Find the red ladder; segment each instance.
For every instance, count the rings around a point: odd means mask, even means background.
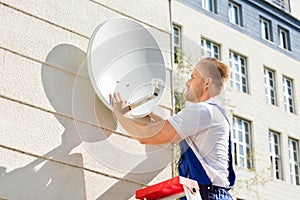
[[[167,199],[174,199],[186,196],[187,200],[201,200],[201,198],[197,181],[189,179],[184,177],[178,176],[175,177],[170,179],[142,189],[136,191],[136,196],[135,194],[136,199],[144,200]]]

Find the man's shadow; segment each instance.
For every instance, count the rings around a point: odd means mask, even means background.
[[[73,88],[76,78],[75,74],[82,64],[86,57],[86,53],[78,48],[67,44],[62,44],[53,48],[47,55],[45,62],[41,67],[41,78],[45,93],[56,114],[53,114],[62,128],[52,130],[53,137],[61,136],[61,144],[44,155],[23,167],[7,172],[5,166],[1,166],[0,179],[0,197],[11,199],[77,199],[79,200],[86,199],[86,191],[84,178],[83,159],[81,153],[72,153],[72,150],[82,143],[82,139],[89,141],[97,141],[105,139],[109,135],[97,135],[97,137],[86,137],[80,138],[77,132],[76,124],[72,112],[72,96]],[[77,96],[82,103],[89,101],[88,97],[83,95]],[[51,131],[51,126],[59,128],[58,124],[49,124],[49,127],[43,127],[42,130]],[[38,137],[43,137],[43,131],[36,133]],[[52,138],[43,138],[47,141],[51,142]],[[72,165],[79,167],[69,166]]]
[[[172,150],[169,145],[163,146],[143,146],[144,150],[140,152],[137,149],[135,153],[128,153],[126,149],[132,149],[131,145],[132,141],[120,148],[116,143],[124,142],[126,137],[117,137],[118,141],[114,142],[112,139],[109,141],[105,139],[103,140],[95,140],[101,133],[93,131],[88,131],[88,132],[77,123],[78,132],[83,141],[86,148],[100,163],[113,170],[126,174],[121,179],[107,190],[102,193],[97,199],[128,199],[134,196],[135,191],[147,184],[161,172],[165,167],[171,163],[172,159]],[[85,105],[85,112],[89,112],[94,113],[95,118],[90,118],[89,121],[91,121],[101,126],[113,130],[117,129],[115,120],[113,118],[112,112],[104,106],[95,93],[89,80],[85,84],[83,79],[77,79],[74,85],[73,94],[73,114],[76,118],[78,112],[80,117],[82,116],[81,111],[75,108]],[[90,101],[80,102],[78,96],[82,95],[82,91],[85,91],[85,96],[89,96]],[[78,74],[83,75],[87,74],[86,65],[83,65]],[[104,136],[110,136],[109,132],[105,131]],[[138,146],[136,140],[134,145]],[[91,138],[93,140],[88,140],[87,138]],[[84,85],[88,85],[83,89]],[[134,140],[132,139],[127,139],[128,140]]]
[[[86,65],[86,53],[78,48],[68,44],[60,44],[52,49],[48,54],[45,61],[46,64],[42,65],[41,74],[44,90],[47,97],[53,108],[57,114],[54,115],[64,129],[62,132],[53,131],[53,134],[57,134],[61,135],[62,144],[44,155],[23,167],[7,172],[5,166],[0,166],[0,197],[12,199],[86,199],[86,192],[83,165],[83,159],[82,154],[72,152],[75,148],[83,142],[87,145],[105,141],[112,134],[108,131],[102,130],[94,124],[113,130],[117,129],[111,111],[105,107],[95,94],[89,80]],[[143,186],[126,180],[134,180],[134,182],[147,184],[163,170],[163,166],[165,166],[171,162],[171,150],[158,147],[146,147],[146,158],[139,163],[132,163],[133,168],[128,171],[125,176],[107,190],[100,195],[97,199],[127,199],[133,196],[136,189],[138,189]],[[70,164],[79,167],[74,167],[67,164]],[[121,166],[124,163],[117,163]],[[130,163],[129,159],[126,164]],[[36,133],[41,135],[44,133]],[[56,160],[56,162],[50,160]]]
[[[136,190],[139,189],[151,181],[168,165],[172,162],[172,150],[169,145],[165,146],[144,146],[144,151],[140,152],[132,153],[127,152],[126,148],[132,149],[130,141],[126,146],[122,146],[126,149],[118,148],[121,146],[116,145],[112,139],[109,141],[107,140],[111,135],[110,131],[100,130],[93,131],[94,129],[87,130],[81,123],[76,123],[77,132],[84,144],[83,145],[92,156],[103,165],[116,171],[125,174],[121,179],[105,191],[99,191],[102,193],[97,199],[105,200],[116,199],[122,199],[126,200],[134,196]],[[108,109],[100,100],[95,93],[90,81],[80,77],[88,77],[87,64],[83,63],[81,67],[77,72],[78,77],[73,86],[72,101],[73,107],[72,111],[75,118],[85,119],[90,122],[109,129],[113,131],[117,129],[117,125],[115,121],[111,110]],[[116,139],[125,142],[124,137],[117,136]],[[84,95],[85,97],[84,102],[80,96]],[[81,107],[84,109],[77,109]],[[135,141],[136,145],[139,143]]]
[[[159,175],[159,173],[163,171],[164,167],[171,163],[173,157],[169,154],[172,153],[172,149],[165,148],[159,149],[159,147],[151,146],[146,146],[146,158],[129,171],[126,175],[122,177],[124,180],[121,180],[116,183],[98,197],[97,200],[107,200],[116,199],[125,200],[132,199],[135,195],[135,191],[149,184],[153,179]],[[143,185],[131,182],[125,180],[132,180],[143,184]],[[168,176],[169,179],[172,175],[170,169]],[[165,177],[167,175],[163,174],[160,179]]]

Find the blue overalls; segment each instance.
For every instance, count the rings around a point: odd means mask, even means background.
[[[229,148],[228,155],[229,159],[228,168],[229,174],[228,179],[230,183],[230,187],[226,188],[215,186],[213,186],[202,165],[191,148],[189,146],[185,140],[180,141],[181,156],[178,162],[178,167],[179,175],[195,180],[198,182],[200,189],[200,193],[203,200],[233,200],[231,196],[228,191],[234,184],[236,178],[232,163],[231,140],[231,134],[229,130]],[[219,105],[212,103],[208,103],[217,107],[222,113],[228,122],[230,124],[224,110]],[[182,200],[187,198],[183,197]]]

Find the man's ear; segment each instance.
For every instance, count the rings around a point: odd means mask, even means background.
[[[205,85],[208,86],[211,84],[212,84],[212,79],[211,78],[207,78],[205,82]]]

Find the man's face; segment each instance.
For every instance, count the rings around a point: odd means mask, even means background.
[[[205,86],[204,80],[199,71],[197,68],[195,68],[192,73],[190,78],[186,83],[187,90],[186,93],[186,100],[190,102],[199,102],[200,98],[203,94]]]

